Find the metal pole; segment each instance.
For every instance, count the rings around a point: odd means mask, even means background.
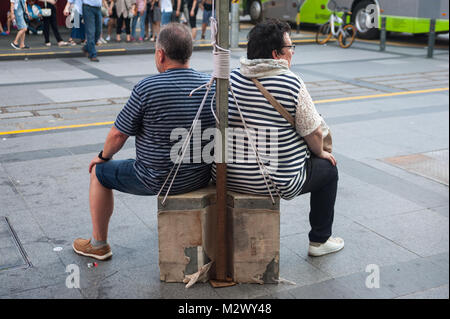
[[[428,42],[428,50],[427,57],[429,58],[433,58],[434,54],[434,49],[436,37],[435,28],[436,24],[436,20],[435,19],[431,19],[430,22],[430,28]]]
[[[380,41],[380,51],[385,51],[386,49],[386,17],[382,17],[381,20],[381,24]]]
[[[226,185],[227,187],[226,140],[226,129],[228,126],[228,95],[229,79],[217,79],[216,86],[216,93],[217,95],[216,104],[218,111],[220,137],[222,141],[221,145],[222,149],[221,156],[222,158],[220,163],[217,163],[217,170],[216,174],[217,178],[216,184],[217,200],[217,245],[215,265],[215,273],[217,281],[227,281],[228,274],[227,263],[228,258],[227,219],[227,192]],[[217,41],[219,46],[225,49],[229,49],[229,1],[220,0],[216,1],[217,7],[216,15],[218,18],[218,37]]]
[[[232,18],[231,27],[231,48],[238,48],[239,46],[239,24],[240,20],[239,13],[239,0],[232,0],[231,9],[231,20]]]

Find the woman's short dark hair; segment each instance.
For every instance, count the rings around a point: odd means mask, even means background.
[[[157,42],[157,46],[163,50],[168,57],[172,60],[177,61],[184,64],[188,62],[188,61],[192,55],[193,49],[193,43],[191,34],[189,30],[185,25],[178,23],[170,23],[164,27],[160,32]]]
[[[273,58],[272,53],[274,49],[280,55],[284,45],[284,34],[291,31],[289,24],[276,20],[267,20],[255,26],[250,32],[248,36],[248,40],[247,59],[266,59]]]

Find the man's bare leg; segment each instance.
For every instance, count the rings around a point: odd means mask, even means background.
[[[104,187],[99,181],[96,176],[96,166],[94,166],[92,170],[90,181],[89,199],[91,216],[93,228],[93,236],[96,241],[106,241],[108,233],[108,227],[111,215],[112,215],[114,207],[114,199],[112,190]]]

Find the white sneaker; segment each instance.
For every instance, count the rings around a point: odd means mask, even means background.
[[[337,238],[330,237],[326,242],[322,244],[318,243],[313,243],[311,242],[309,246],[308,255],[311,256],[317,257],[336,252],[344,248],[344,241],[342,238],[336,237]]]

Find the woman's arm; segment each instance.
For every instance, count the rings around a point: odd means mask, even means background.
[[[66,5],[63,12],[65,16],[68,16],[70,13],[70,8],[72,5],[71,3],[67,1]]]
[[[329,160],[333,166],[336,166],[336,161],[333,155],[330,153],[323,150],[323,136],[321,127],[319,126],[315,131],[308,135],[304,137],[309,149],[318,157],[324,159]]]

